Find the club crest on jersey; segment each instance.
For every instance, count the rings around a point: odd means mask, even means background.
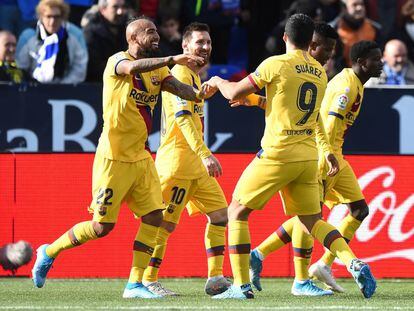
[[[348,95],[343,94],[339,96],[337,102],[338,108],[342,110],[345,110],[347,104],[349,100],[347,96]]]
[[[107,212],[107,208],[106,206],[102,206],[102,205],[98,207],[98,212],[100,216],[105,216]]]
[[[171,214],[174,212],[175,206],[173,204],[169,204],[167,208],[167,212]]]
[[[161,82],[158,76],[151,76],[150,79],[153,85],[157,86],[160,85],[160,81]]]

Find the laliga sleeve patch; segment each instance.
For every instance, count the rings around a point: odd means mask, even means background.
[[[259,71],[257,69],[254,73],[255,76],[259,78],[261,77],[261,75]]]
[[[337,100],[337,105],[339,109],[344,110],[345,110],[346,107],[349,101],[349,99],[346,94],[343,94],[339,96]]]
[[[178,96],[176,96],[176,105],[179,107],[184,107],[188,105],[187,101],[183,99]]]

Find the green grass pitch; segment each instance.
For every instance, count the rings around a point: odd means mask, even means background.
[[[224,300],[220,301],[214,300],[203,293],[204,280],[195,278],[183,279],[163,279],[162,283],[167,287],[178,292],[181,296],[154,300],[130,299],[121,298],[126,279],[49,279],[43,289],[37,289],[33,287],[31,280],[19,278],[0,278],[0,310],[414,310],[414,279],[402,280],[379,279],[377,293],[370,299],[364,299],[353,281],[349,279],[339,280],[340,284],[346,289],[346,293],[327,297],[296,297],[290,294],[291,279],[263,279],[263,292],[256,292],[255,300]]]

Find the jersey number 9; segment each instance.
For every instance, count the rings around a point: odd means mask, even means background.
[[[305,112],[305,115],[295,124],[300,126],[304,125],[312,114],[314,110],[316,102],[317,94],[317,89],[316,85],[310,82],[305,82],[299,87],[297,99],[297,106],[300,111]]]

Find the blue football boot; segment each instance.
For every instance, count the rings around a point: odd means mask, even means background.
[[[250,275],[250,279],[252,283],[258,291],[262,291],[262,288],[260,280],[260,274],[263,268],[262,260],[260,258],[257,250],[255,248],[250,254],[250,271],[249,269]]]
[[[376,281],[370,270],[369,266],[365,263],[358,259],[353,259],[350,266],[347,270],[351,273],[355,280],[362,293],[365,298],[369,298],[375,293],[376,287]]]
[[[45,283],[47,274],[50,269],[51,268],[54,261],[54,258],[49,257],[46,253],[46,249],[49,245],[50,244],[45,244],[40,246],[37,250],[37,257],[34,266],[32,270],[32,279],[36,287],[39,288],[43,287]]]
[[[301,283],[295,280],[292,286],[291,293],[296,296],[320,296],[331,295],[334,293],[330,290],[324,290],[315,285],[311,280],[306,280],[305,282]]]
[[[156,294],[152,292],[145,286],[141,283],[132,283],[128,282],[123,293],[123,298],[140,298],[149,299],[162,298],[163,296]]]

